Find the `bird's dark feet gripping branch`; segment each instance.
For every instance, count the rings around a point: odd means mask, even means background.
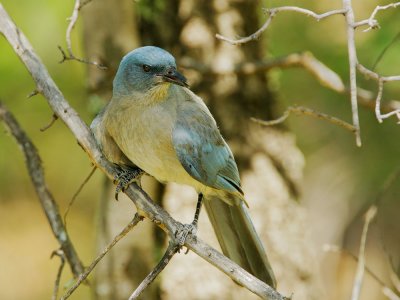
[[[133,182],[138,182],[139,187],[140,185],[140,177],[146,173],[138,167],[118,166],[118,170],[117,173],[114,178],[114,184],[117,184],[115,192],[115,199],[118,200],[118,195],[122,190],[122,192]]]

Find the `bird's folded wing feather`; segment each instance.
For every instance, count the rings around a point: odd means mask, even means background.
[[[231,151],[221,136],[214,119],[212,117],[205,105],[194,100],[181,103],[178,107],[178,117],[172,133],[173,144],[178,158],[186,171],[195,179],[207,186],[231,192],[236,192],[243,193],[240,187],[240,180],[237,167]]]

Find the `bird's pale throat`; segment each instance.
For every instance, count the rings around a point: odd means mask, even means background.
[[[158,84],[149,90],[148,93],[149,98],[153,101],[150,102],[159,102],[165,99],[166,99],[171,83],[167,82],[163,82],[163,83]]]

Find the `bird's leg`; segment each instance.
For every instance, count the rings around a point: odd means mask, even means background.
[[[194,219],[191,224],[183,224],[182,227],[177,230],[175,234],[177,241],[180,246],[183,246],[187,237],[189,233],[193,235],[196,235],[197,231],[198,220],[202,206],[203,194],[199,192]]]
[[[116,175],[114,178],[114,184],[118,184],[117,185],[115,192],[115,199],[118,200],[118,196],[119,192],[123,191],[128,187],[131,182],[137,181],[140,186],[140,181],[139,181],[141,177],[145,172],[139,168],[138,167],[118,166],[118,170]]]
[[[200,213],[202,205],[203,198],[203,194],[201,193],[199,193],[198,197],[197,206],[196,204],[196,209],[193,221],[192,220],[192,224],[196,229],[197,231],[197,226]]]

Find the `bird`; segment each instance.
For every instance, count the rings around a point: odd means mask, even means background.
[[[223,253],[243,268],[272,287],[276,289],[276,280],[262,243],[251,220],[241,184],[238,169],[232,152],[222,136],[212,115],[202,99],[190,90],[187,80],[177,69],[175,58],[166,50],[153,46],[143,46],[135,49],[125,55],[121,61],[114,79],[111,100],[95,118],[90,126],[97,143],[106,158],[120,169],[116,179],[118,183],[116,193],[120,191],[133,180],[143,174],[148,174],[162,183],[172,182],[192,186],[199,195],[194,219],[183,236],[184,239],[188,233],[196,233],[200,208],[204,205],[220,245]]]

